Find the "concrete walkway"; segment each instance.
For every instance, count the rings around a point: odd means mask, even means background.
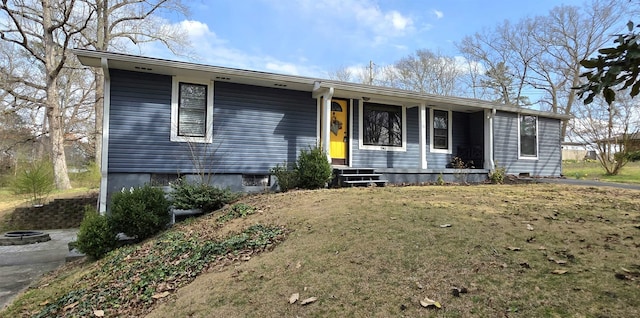
[[[640,190],[640,185],[636,184],[628,184],[620,183],[606,182],[591,180],[566,179],[561,178],[540,178],[534,180],[537,182],[546,183],[563,184],[567,184],[583,186],[604,187],[611,187],[625,189],[636,190]]]
[[[42,232],[48,233],[51,237],[50,241],[40,243],[24,245],[0,246],[0,308],[3,308],[9,304],[15,296],[25,289],[44,274],[57,268],[65,263],[65,259],[68,254],[68,243],[72,241],[76,240],[77,229],[67,229],[65,230],[43,230]]]

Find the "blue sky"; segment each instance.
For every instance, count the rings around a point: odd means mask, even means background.
[[[583,0],[431,0],[299,0],[203,0],[187,2],[192,14],[186,18],[173,17],[171,22],[180,25],[188,31],[197,57],[191,61],[213,65],[315,77],[327,77],[327,72],[343,67],[355,67],[365,65],[371,60],[378,65],[387,65],[420,49],[428,49],[454,56],[458,54],[455,44],[464,37],[486,28],[491,28],[505,20],[516,21],[527,16],[544,15],[555,6],[562,4],[581,5]],[[148,50],[142,49],[142,54],[174,59],[180,59],[156,47]]]

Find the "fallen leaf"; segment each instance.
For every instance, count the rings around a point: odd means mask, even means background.
[[[529,231],[533,231],[534,229],[532,225],[531,224],[527,224],[526,226]]]
[[[450,224],[443,224],[439,226],[442,228],[447,228],[453,226]]]
[[[290,296],[289,301],[290,304],[294,304],[299,298],[299,293],[295,293]]]
[[[170,296],[170,292],[166,291],[165,292],[159,293],[152,296],[153,299],[159,299],[167,297],[169,294]]]
[[[68,305],[63,308],[64,312],[65,311],[72,309],[77,306],[79,302],[75,302],[73,303]]]
[[[560,275],[564,274],[568,272],[567,270],[555,269],[557,270],[555,270],[551,273]]]
[[[508,247],[509,250],[514,251],[519,251],[522,250],[518,247]]]
[[[301,303],[300,303],[302,306],[310,304],[316,301],[317,299],[317,297],[309,297],[311,298],[307,298],[301,301]]]
[[[416,282],[416,287],[419,289],[423,289],[424,288],[422,284],[420,282]]]
[[[251,258],[251,256],[245,255],[246,256],[242,256],[240,259],[240,260],[245,261],[249,261]]]
[[[298,269],[302,266],[301,263],[302,262],[297,262],[296,267]]]
[[[105,313],[104,314],[104,310],[94,310],[94,316],[99,317],[104,317]]]
[[[40,303],[39,305],[41,306],[45,306],[51,303],[49,300],[47,300],[45,301]]]
[[[540,250],[546,250],[546,247],[545,246],[541,246],[537,249]]]
[[[420,305],[425,308],[427,308],[431,306],[433,306],[437,308],[441,308],[441,304],[438,302],[433,300],[426,297],[425,298],[425,299],[420,301]]]

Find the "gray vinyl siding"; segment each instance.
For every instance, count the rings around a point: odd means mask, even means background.
[[[360,129],[359,106],[358,101],[354,101],[352,139],[352,167],[380,168],[420,168],[419,151],[419,137],[418,133],[419,125],[419,107],[406,108],[406,151],[393,151],[360,149],[359,144]]]
[[[506,167],[508,174],[513,174],[528,173],[533,176],[559,176],[561,171],[560,120],[550,118],[538,117],[538,159],[519,159],[518,148],[519,137],[518,124],[518,114],[514,113],[501,112],[497,112],[494,121],[494,157],[496,166],[501,167]]]
[[[267,174],[271,167],[286,160],[292,163],[300,150],[316,143],[317,114],[315,101],[310,93],[220,82],[214,83],[213,144],[195,144],[198,159],[205,161],[210,173],[234,173]],[[111,70],[111,95],[109,145],[109,173],[191,173],[196,172],[188,142],[170,142],[171,88],[173,79],[169,76]]]

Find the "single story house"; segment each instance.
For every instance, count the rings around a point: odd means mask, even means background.
[[[192,176],[205,171],[211,174],[211,183],[240,191],[258,191],[278,187],[270,172],[271,168],[286,161],[294,163],[300,150],[319,144],[325,151],[331,164],[345,175],[374,174],[391,183],[410,183],[433,182],[440,177],[447,181],[453,181],[462,174],[470,181],[485,181],[488,173],[497,166],[506,168],[507,173],[537,176],[561,176],[561,122],[568,116],[473,99],[435,95],[382,87],[305,77],[212,66],[116,53],[85,50],[73,50],[83,65],[102,69],[105,75],[102,175],[100,195],[100,210],[105,212],[110,194],[128,187],[174,179],[180,175]]]

